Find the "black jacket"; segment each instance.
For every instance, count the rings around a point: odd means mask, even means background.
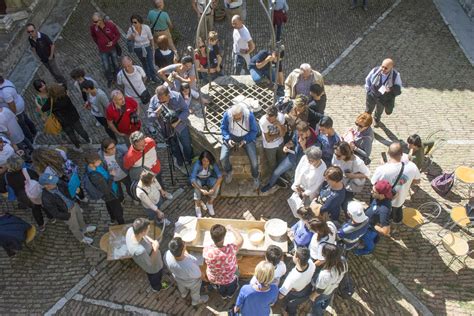
[[[65,96],[59,98],[53,102],[53,108],[52,112],[56,117],[59,121],[62,126],[66,126],[71,125],[79,121],[80,117],[78,113],[69,96],[65,95]],[[52,99],[50,97],[48,101],[42,106],[41,111],[49,114],[51,106]]]
[[[113,192],[112,190],[113,178],[111,175],[108,180],[108,182],[99,172],[95,171],[89,170],[88,169],[87,174],[91,182],[96,188],[97,190],[101,191],[104,195],[102,199],[106,202],[108,202],[112,200],[117,199],[117,197]]]
[[[44,209],[51,214],[54,218],[66,221],[70,219],[70,214],[66,204],[60,196],[49,191],[43,188],[42,197],[42,204]],[[74,199],[70,197],[66,183],[60,180],[58,183],[58,189],[68,198],[74,201]]]

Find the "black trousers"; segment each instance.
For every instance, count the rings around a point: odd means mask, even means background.
[[[157,291],[160,291],[162,288],[161,282],[163,273],[163,269],[162,269],[156,273],[152,274],[147,274],[148,279],[152,288]]]
[[[80,135],[86,142],[87,142],[91,141],[87,133],[83,127],[80,121],[78,119],[78,121],[72,124],[61,124],[63,130],[74,145],[76,148],[80,148],[80,143],[76,135],[76,133]]]
[[[122,184],[125,186],[127,194],[133,199],[133,196],[131,192],[131,185],[132,183],[131,178],[127,175],[126,177],[116,183],[119,185],[119,195],[123,197],[124,196],[123,191],[121,184]]]
[[[117,221],[118,224],[123,224],[125,223],[123,215],[123,209],[121,204],[121,200],[118,198],[105,202],[106,206],[106,208],[109,214],[112,221]]]
[[[402,222],[403,216],[403,206],[399,207],[393,207],[392,205],[391,216],[392,222],[395,224],[399,224]]]
[[[387,98],[383,99],[372,96],[372,94],[368,93],[366,95],[366,109],[365,111],[371,115],[375,108],[375,112],[374,117],[375,121],[380,121],[381,119],[382,113],[383,113],[385,109],[385,114],[390,115],[393,111],[395,98]]]
[[[44,211],[46,215],[49,219],[50,219],[54,218],[46,211],[48,210],[44,210],[42,206],[32,203],[31,201],[26,194],[25,190],[21,190],[23,191],[15,192],[16,198],[17,196],[17,201],[23,204],[32,210],[32,213],[36,223],[37,223],[39,227],[44,225],[43,211]]]
[[[105,131],[108,135],[111,138],[117,142],[117,138],[113,131],[110,129],[107,123],[107,121],[105,117],[98,117],[94,116],[99,123],[103,126]]]

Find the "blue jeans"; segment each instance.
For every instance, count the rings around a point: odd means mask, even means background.
[[[143,53],[142,48],[134,48],[134,51],[141,63],[148,78],[149,79],[154,81],[158,81],[158,80],[154,66],[153,54],[152,50],[150,46],[146,46],[148,47],[145,47],[146,52],[146,56],[143,56]]]
[[[312,305],[312,309],[311,314],[313,316],[323,316],[325,310],[328,306],[329,305],[332,298],[332,294],[330,295],[320,294],[316,299]]]
[[[176,132],[176,136],[171,138],[171,147],[173,154],[176,159],[179,166],[182,166],[184,162],[188,163],[190,165],[192,162],[193,155],[193,151],[191,141],[191,137],[188,126],[185,126],[185,128],[179,132]],[[182,153],[181,155],[180,146],[181,145]],[[182,160],[184,156],[184,161]]]
[[[258,178],[259,174],[258,167],[258,162],[257,151],[255,141],[250,143],[246,143],[244,146],[251,165],[251,172],[254,179]],[[231,152],[234,148],[230,148],[224,143],[221,148],[220,160],[224,170],[226,173],[230,173],[232,170],[232,166],[229,159]]]
[[[362,243],[364,244],[364,248],[360,249],[356,249],[353,251],[355,255],[366,255],[372,253],[379,238],[378,234],[374,229],[370,228],[369,228],[366,233],[359,239],[364,242]]]
[[[23,113],[17,115],[17,120],[26,138],[32,143],[34,142],[34,138],[37,134],[37,130],[34,124],[25,112],[21,112]]]
[[[151,209],[147,208],[144,209],[148,219],[151,220],[157,221],[159,220],[157,216],[156,212]],[[156,205],[158,208],[159,209],[163,203],[164,198],[160,198],[159,202]]]
[[[252,78],[253,81],[258,84],[266,79],[270,80],[270,81],[274,81],[275,77],[275,69],[272,68],[272,78],[270,79],[270,76],[268,71],[263,71],[254,69],[250,69],[250,74]]]
[[[275,25],[276,31],[276,40],[277,42],[281,40],[281,36],[282,32],[283,24],[281,24],[277,25],[279,24]],[[355,1],[357,0],[353,0]]]
[[[118,69],[118,59],[117,54],[115,48],[108,52],[100,52],[101,64],[102,62],[103,69],[106,77],[109,82],[113,81],[115,79],[115,75]]]
[[[294,154],[288,154],[280,163],[273,172],[269,181],[261,190],[261,192],[265,192],[267,191],[275,185],[279,178],[283,174],[291,169],[296,166],[296,158]]]
[[[246,60],[241,55],[237,54],[234,53],[234,75],[241,75],[241,72],[243,68],[246,75],[250,74],[249,73],[248,66]]]

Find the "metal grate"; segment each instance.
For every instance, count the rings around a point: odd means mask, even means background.
[[[206,106],[206,110],[204,114],[207,130],[212,134],[220,134],[220,127],[223,116],[225,112],[232,104],[232,100],[233,100],[240,95],[258,100],[261,109],[257,112],[254,112],[257,122],[265,112],[267,108],[273,104],[274,92],[266,87],[261,87],[254,84],[250,85],[242,84],[238,84],[220,85],[213,82],[209,91],[210,103]]]

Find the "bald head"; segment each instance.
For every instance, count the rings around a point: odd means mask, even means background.
[[[121,60],[121,63],[123,68],[127,68],[133,65],[133,63],[132,59],[128,56],[123,56]]]
[[[389,157],[398,162],[401,161],[402,155],[403,155],[403,151],[402,146],[400,142],[393,142],[389,147],[388,153]]]
[[[384,74],[388,74],[393,68],[394,64],[393,60],[389,58],[383,60],[381,67],[382,71]]]
[[[234,29],[238,29],[242,28],[243,24],[242,19],[240,15],[234,15],[232,18],[231,22],[232,26]]]

